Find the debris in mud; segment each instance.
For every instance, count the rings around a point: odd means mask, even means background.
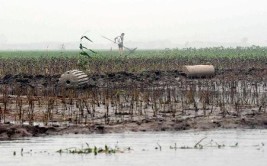
[[[80,88],[84,87],[88,85],[89,79],[87,75],[82,71],[76,70],[69,70],[71,71],[67,71],[60,76],[62,77],[60,77],[57,85],[60,87],[67,88]]]
[[[210,78],[214,76],[215,74],[215,67],[212,65],[184,65],[182,69],[182,71],[187,77],[192,78]]]

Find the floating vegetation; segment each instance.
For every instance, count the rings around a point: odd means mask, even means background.
[[[169,146],[170,151],[171,150],[179,150],[190,149],[194,150],[211,149],[218,149],[231,150],[231,148],[256,148],[256,150],[260,150],[264,151],[264,146],[266,145],[262,142],[258,144],[251,145],[245,146],[246,145],[240,146],[238,142],[235,143],[231,145],[227,145],[219,143],[212,139],[207,141],[207,137],[203,137],[205,138],[200,139],[197,143],[192,146],[178,146],[176,142],[174,145]],[[110,154],[121,153],[130,152],[134,150],[130,147],[124,148],[120,148],[116,145],[114,148],[107,146],[109,145],[104,145],[104,147],[90,146],[87,142],[85,147],[84,148],[83,144],[81,148],[75,147],[71,147],[57,150],[56,153],[63,154],[63,153],[70,154],[91,154],[95,155],[102,154]],[[43,151],[35,152],[31,149],[28,151],[24,152],[23,148],[21,148],[21,155],[23,158],[23,154],[33,155],[34,154],[52,154],[47,151]],[[157,142],[157,146],[153,149],[158,150],[161,152],[164,147]],[[140,151],[144,152],[148,152],[152,149],[140,149]],[[13,151],[13,156],[16,156],[18,153],[15,151]]]
[[[24,157],[22,156],[27,155],[31,155],[40,153],[39,154],[45,153],[50,154],[46,151],[43,151],[35,152],[31,149],[27,151],[23,151],[25,150],[22,148],[21,148],[20,152],[20,156]],[[16,156],[18,153],[19,155],[19,153],[16,152],[18,151],[13,151],[13,156]]]
[[[263,142],[262,143],[255,145],[252,146],[257,148],[257,150],[263,150],[263,149],[265,145]]]
[[[83,146],[82,148],[72,147],[64,149],[61,149],[55,152],[62,154],[62,153],[77,154],[95,154],[93,155],[102,154],[108,154],[123,153],[127,151],[131,151],[132,149],[129,147],[125,149],[121,149],[118,147],[112,148],[106,145],[105,144],[104,148],[100,147],[95,147],[97,146],[91,147],[89,145],[90,144],[86,144],[87,146],[84,148]]]
[[[162,149],[162,146],[158,143],[157,142],[157,147],[155,147],[156,151],[158,148],[161,152]]]
[[[211,148],[216,148],[221,149],[219,148],[229,147],[234,148],[238,147],[239,143],[238,145],[238,142],[233,145],[227,146],[224,144],[220,144],[212,139],[208,142],[205,144],[200,144],[204,141],[203,140],[207,139],[207,137],[204,137],[193,146],[185,146],[177,147],[176,142],[174,146],[170,146],[170,149],[175,149],[173,150],[182,149],[196,149]]]

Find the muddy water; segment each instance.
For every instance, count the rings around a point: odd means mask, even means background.
[[[207,166],[234,165],[249,166],[254,165],[261,166],[265,166],[267,162],[267,130],[217,130],[215,131],[200,131],[172,132],[142,133],[108,134],[76,135],[70,135],[42,137],[11,141],[6,141],[0,142],[0,165],[7,166],[20,165],[24,166],[47,165],[65,166],[68,165],[95,165],[99,166],[106,165],[127,166],[136,165],[151,165],[155,166],[160,165],[186,165],[193,166],[200,165]],[[88,143],[91,146],[103,147],[106,144],[111,147],[117,146],[123,148],[131,147],[132,151],[127,151],[124,153],[108,154],[100,154],[96,155],[92,154],[80,155],[82,154],[60,154],[55,152],[61,148],[76,147],[80,148]],[[192,147],[200,140],[205,137],[208,137],[201,142],[203,149],[179,149],[179,147],[185,146]],[[169,146],[175,146],[175,142],[178,149],[173,149]],[[216,144],[225,145],[225,147],[219,148]],[[20,152],[23,147],[23,153]],[[159,147],[161,145],[161,151]]]

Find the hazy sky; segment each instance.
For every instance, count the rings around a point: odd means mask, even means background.
[[[101,40],[100,35],[105,35],[113,38],[122,32],[126,33],[126,40],[147,42],[145,41],[169,40],[175,43],[184,43],[192,41],[225,42],[239,42],[246,37],[249,43],[267,45],[267,0],[157,0],[0,0],[0,43],[7,43],[11,44],[16,43],[57,42],[65,42],[78,41],[80,36],[85,33],[96,40]]]

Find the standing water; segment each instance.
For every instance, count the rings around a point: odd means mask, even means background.
[[[60,166],[73,165],[77,166],[88,165],[93,165],[102,166],[107,165],[126,166],[137,165],[144,166],[151,165],[155,166],[160,165],[183,165],[194,166],[198,165],[209,166],[217,166],[234,165],[249,166],[254,165],[261,166],[265,166],[267,162],[267,130],[218,130],[214,131],[196,131],[174,132],[163,132],[108,134],[72,135],[52,136],[10,141],[4,141],[0,142],[0,166],[10,166],[19,165],[23,166],[50,165]],[[73,147],[81,148],[88,145],[92,147],[103,147],[107,145],[112,148],[117,147],[122,149],[130,147],[131,150],[124,151],[124,153],[106,154],[80,154],[58,153],[55,151],[62,149]],[[202,139],[200,143],[204,148],[193,148]]]

